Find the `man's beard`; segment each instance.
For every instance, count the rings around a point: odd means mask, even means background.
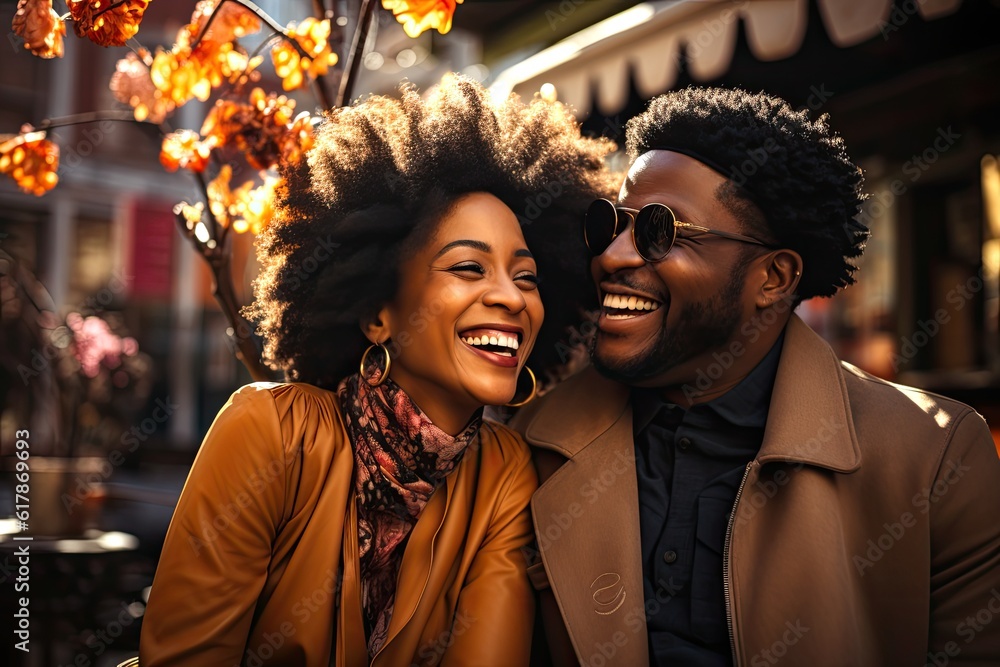
[[[591,359],[595,368],[605,376],[626,384],[635,384],[661,375],[683,363],[713,348],[719,348],[728,343],[741,321],[741,298],[749,262],[739,261],[731,272],[730,279],[723,291],[705,301],[685,304],[681,312],[678,325],[671,331],[661,328],[654,342],[644,350],[625,360],[603,360],[597,352],[596,346],[600,331],[591,342]]]

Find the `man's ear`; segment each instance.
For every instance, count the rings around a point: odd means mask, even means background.
[[[762,264],[761,269],[763,273],[764,280],[755,296],[756,300],[756,306],[761,309],[769,307],[781,301],[791,302],[794,298],[801,276],[803,265],[801,256],[793,250],[782,249],[767,254],[761,258]]]
[[[391,319],[387,307],[383,307],[376,315],[369,319],[361,322],[361,329],[366,338],[373,344],[377,344],[384,343],[393,336],[389,323]]]

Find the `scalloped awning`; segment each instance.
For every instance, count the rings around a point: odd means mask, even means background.
[[[629,89],[629,71],[633,71],[636,86],[643,97],[651,97],[670,88],[676,78],[682,45],[686,45],[687,69],[694,79],[707,82],[725,73],[733,57],[740,17],[744,23],[749,46],[755,57],[764,62],[788,58],[798,51],[805,36],[809,2],[817,2],[830,40],[839,47],[849,47],[901,26],[915,13],[928,20],[951,14],[960,7],[962,0],[902,0],[894,10],[892,0],[753,0],[706,2],[702,0],[674,0],[642,3],[579,32],[500,73],[491,89],[501,98],[513,91],[528,99],[546,83],[554,84],[560,100],[573,106],[579,115],[590,110],[593,94],[600,112],[607,114],[615,113],[625,105]]]

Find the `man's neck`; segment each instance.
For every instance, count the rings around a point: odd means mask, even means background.
[[[689,380],[682,384],[668,384],[659,388],[660,397],[664,400],[687,408],[716,400],[725,395],[745,381],[763,365],[767,365],[769,373],[776,370],[778,360],[774,355],[780,354],[780,342],[783,341],[784,327],[770,340],[759,339],[753,349],[747,349],[743,355],[738,355],[725,351],[716,354],[713,358],[713,366],[718,366],[722,372],[714,374],[711,368],[700,368],[695,372],[695,381]],[[731,360],[726,369],[724,363],[727,359]]]

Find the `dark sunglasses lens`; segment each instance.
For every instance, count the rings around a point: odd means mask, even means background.
[[[675,233],[675,218],[671,210],[662,204],[651,204],[642,208],[636,217],[634,233],[637,250],[643,258],[652,261],[657,261],[665,257],[673,245]]]
[[[617,219],[617,212],[613,204],[606,200],[595,200],[589,207],[585,216],[584,231],[586,243],[592,254],[596,256],[601,254],[609,247],[615,236]]]

